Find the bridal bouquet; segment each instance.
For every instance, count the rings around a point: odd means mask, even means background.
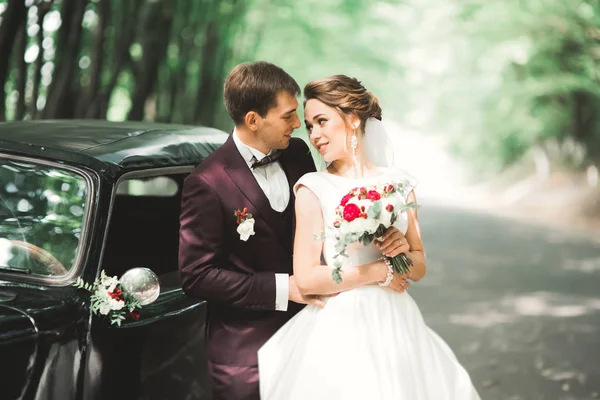
[[[340,257],[348,257],[346,250],[347,246],[353,243],[360,242],[366,246],[382,236],[389,227],[398,219],[400,214],[410,209],[419,208],[414,202],[406,204],[405,200],[412,187],[407,180],[402,182],[391,182],[383,184],[365,187],[355,188],[342,197],[339,205],[336,209],[336,217],[333,226],[337,240],[334,267],[332,274],[333,280],[338,283],[342,282],[341,271],[342,262]],[[390,259],[395,271],[402,274],[408,273],[408,268],[413,265],[412,260],[403,253]]]
[[[120,326],[121,322],[128,317],[134,320],[140,319],[140,310],[142,306],[140,301],[136,300],[133,296],[123,289],[121,282],[116,276],[110,277],[102,269],[101,276],[92,284],[86,283],[80,277],[73,284],[76,288],[84,289],[92,293],[90,298],[91,302],[91,310],[94,314],[98,314],[109,317],[112,324]]]

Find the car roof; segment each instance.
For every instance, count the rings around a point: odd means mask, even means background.
[[[100,120],[34,120],[0,123],[0,151],[5,150],[33,156],[43,155],[60,161],[79,160],[95,160],[118,169],[128,170],[185,165],[196,165],[227,140],[228,133],[209,127],[130,121],[119,122]],[[100,165],[93,161],[91,165]]]

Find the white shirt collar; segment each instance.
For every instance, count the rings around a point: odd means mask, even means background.
[[[262,158],[266,157],[266,154],[254,148],[249,146],[242,142],[237,133],[235,127],[232,134],[233,140],[240,153],[248,165],[252,165],[256,159],[256,161],[262,160]]]

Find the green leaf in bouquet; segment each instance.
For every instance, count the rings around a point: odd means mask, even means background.
[[[114,311],[110,313],[110,317],[111,325],[114,324],[120,326],[122,321],[124,321],[126,319],[124,311]]]
[[[342,270],[341,272],[342,263],[340,259],[338,254],[334,259],[334,268],[332,271],[332,279],[338,284],[342,282],[342,276],[341,278]]]
[[[324,242],[326,238],[326,236],[325,232],[322,232],[318,235],[313,235],[313,237],[315,241],[319,241]]]
[[[73,284],[73,286],[78,287],[76,288],[84,289],[88,291],[92,292],[94,289],[93,285],[85,282],[80,276]]]
[[[369,233],[362,235],[360,238],[361,243],[365,246],[367,246],[372,242],[374,238],[374,234],[367,234]]]
[[[338,284],[340,284],[342,281],[342,276],[341,278],[342,271],[339,269],[336,269],[332,270],[332,279]]]
[[[345,240],[345,236],[335,244],[335,250],[337,253],[341,253],[344,252],[345,248],[346,248],[347,244]]]
[[[360,234],[358,233],[351,233],[346,235],[346,241],[347,245],[352,244],[350,243],[355,243],[359,241]]]
[[[380,201],[374,201],[367,211],[367,217],[375,219],[379,218],[382,209],[382,205]]]
[[[397,212],[393,212],[390,219],[390,224],[393,225],[396,221],[398,217],[398,216]]]
[[[386,230],[386,227],[382,224],[380,224],[376,230],[374,234],[376,238],[382,237]]]
[[[407,204],[406,203],[406,207],[414,209],[417,209],[421,207],[421,206],[415,203],[416,202],[411,202]]]

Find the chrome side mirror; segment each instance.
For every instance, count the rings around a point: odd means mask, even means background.
[[[158,277],[153,271],[148,268],[142,267],[136,267],[126,271],[120,278],[122,288],[138,301],[139,301],[142,306],[147,305],[155,301],[159,297],[160,291],[160,285]]]

